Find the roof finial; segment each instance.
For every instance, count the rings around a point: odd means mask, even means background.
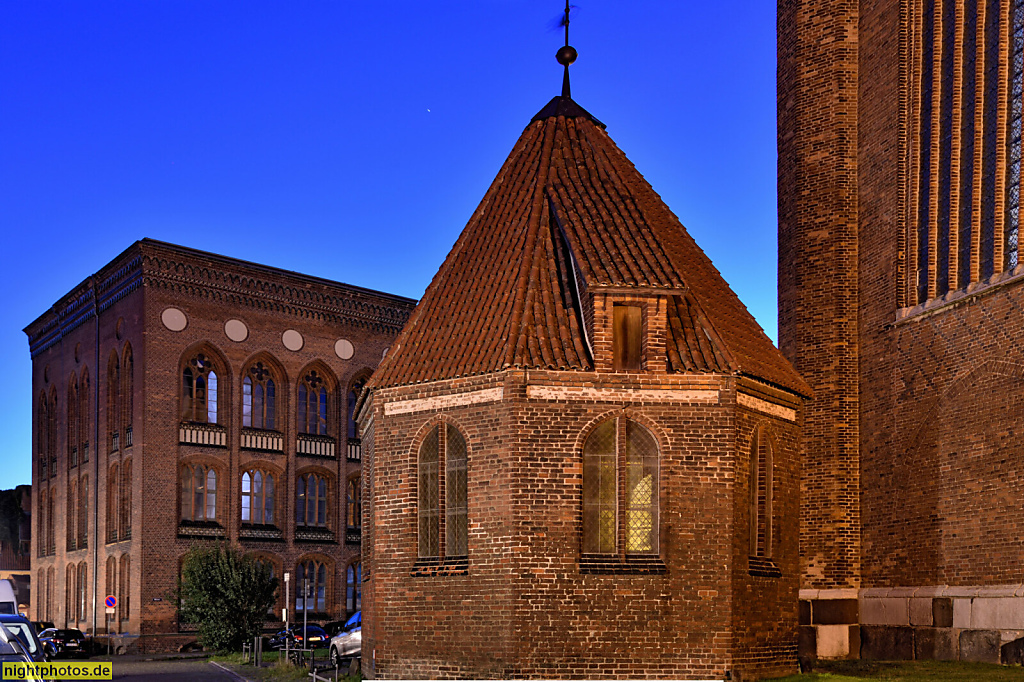
[[[558,50],[556,54],[557,61],[564,66],[563,83],[561,96],[566,98],[571,99],[570,83],[569,78],[569,66],[577,59],[577,51],[569,45],[569,39],[570,7],[569,0],[566,0],[564,15],[560,23],[565,28],[565,45]]]

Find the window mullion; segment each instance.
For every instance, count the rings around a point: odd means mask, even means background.
[[[447,445],[447,432],[446,423],[442,422],[438,424],[438,454],[437,465],[438,497],[437,510],[438,516],[437,529],[438,557],[443,560],[446,555],[446,514],[447,510],[446,499]]]
[[[615,419],[615,435],[616,469],[615,473],[616,487],[616,549],[620,560],[625,560],[626,538],[626,532],[627,526],[624,518],[627,506],[626,494],[627,494],[625,478],[626,472],[626,439],[625,418],[620,416]]]

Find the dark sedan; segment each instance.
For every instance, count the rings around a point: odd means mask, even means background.
[[[271,649],[283,649],[287,640],[289,648],[326,648],[330,639],[324,629],[315,625],[307,625],[304,636],[301,625],[280,631],[270,638],[269,645]]]
[[[49,628],[40,633],[39,638],[47,652],[49,656],[56,658],[60,656],[81,656],[88,655],[85,635],[78,629],[63,629]]]

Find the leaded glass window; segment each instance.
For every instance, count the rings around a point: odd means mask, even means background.
[[[323,377],[315,370],[311,370],[300,381],[298,391],[298,423],[300,432],[315,435],[327,435],[328,392]]]
[[[197,521],[216,520],[216,505],[217,483],[215,470],[202,465],[183,465],[181,472],[181,512],[182,520]]]
[[[656,554],[660,551],[659,532],[660,456],[656,440],[648,430],[634,421],[621,417],[600,423],[585,440],[583,451],[583,553],[592,554]]]
[[[327,481],[323,476],[313,473],[300,476],[297,481],[296,492],[296,523],[301,526],[323,527],[327,526]]]
[[[211,362],[206,356],[200,353],[191,359],[182,372],[182,395],[181,400],[183,421],[217,424],[218,418],[218,378]]]
[[[459,557],[468,555],[468,448],[464,437],[453,425],[447,424],[443,428],[436,426],[430,429],[420,446],[418,465],[418,499],[419,557]],[[443,487],[445,492],[443,497],[440,492]]]
[[[327,572],[326,565],[320,561],[311,560],[298,563],[296,574],[296,599],[295,608],[298,613],[305,610],[323,612],[326,606]]]
[[[243,426],[259,429],[273,430],[275,426],[276,387],[274,381],[269,372],[262,362],[257,362],[249,371],[243,382]]]
[[[275,483],[274,476],[259,469],[244,472],[242,479],[242,493],[241,506],[243,523],[264,524],[274,524],[274,493]]]

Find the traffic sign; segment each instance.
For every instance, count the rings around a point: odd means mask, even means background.
[[[112,595],[108,595],[105,599],[105,606],[108,608],[114,608],[117,603],[116,597]]]

